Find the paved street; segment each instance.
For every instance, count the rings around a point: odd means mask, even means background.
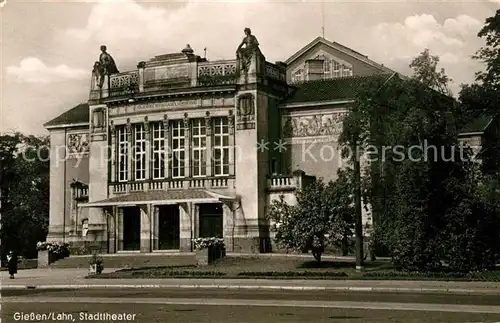
[[[304,291],[242,291],[220,290],[136,289],[38,290],[15,290],[2,292],[2,322],[19,322],[19,313],[23,313],[28,319],[35,314],[55,315],[52,319],[34,316],[27,322],[57,322],[62,318],[71,321],[82,321],[106,322],[117,321],[128,316],[131,322],[302,322],[486,322],[500,322],[500,297],[493,295],[472,296],[468,295],[404,294],[386,293],[355,293]],[[104,313],[118,315],[114,317],[104,317]]]
[[[405,291],[413,293],[417,291],[428,292],[437,292],[491,294],[496,294],[500,298],[500,284],[493,282],[457,282],[435,281],[408,281],[358,280],[298,280],[248,279],[152,279],[87,279],[83,278],[88,274],[88,269],[32,269],[19,271],[14,280],[9,280],[7,272],[0,272],[2,290],[9,288],[39,287],[44,288],[50,287],[55,288],[61,287],[100,288],[104,286],[109,287],[123,288],[127,286],[140,288],[147,287],[166,288],[170,287],[197,288],[204,288],[216,286],[220,288],[235,288],[245,289],[266,288],[273,289],[277,288],[292,289],[323,289],[340,290],[353,289],[359,291],[366,291],[370,290],[379,291],[389,291],[394,290]]]
[[[13,281],[5,273],[1,273],[2,285],[2,322],[59,322],[63,321],[116,322],[265,322],[410,322],[500,322],[500,290],[498,283],[476,282],[390,281],[226,279],[85,279],[88,270],[82,269],[21,270]],[[104,316],[108,313],[116,316]]]

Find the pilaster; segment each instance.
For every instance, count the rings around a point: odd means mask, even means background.
[[[212,154],[213,150],[212,143],[212,120],[210,116],[210,112],[208,111],[207,111],[205,116],[206,138],[206,176],[208,176],[209,177],[213,175],[212,170]]]
[[[109,177],[108,172],[109,168],[108,126],[108,122],[107,109],[106,105],[96,105],[89,107],[91,118],[90,149],[89,154],[89,202],[94,202],[108,198],[108,183]],[[106,239],[107,222],[106,215],[102,208],[90,208],[88,221],[89,225],[89,232],[95,242],[103,243]]]
[[[117,180],[117,165],[116,167],[117,159],[117,152],[118,146],[117,148],[116,133],[116,128],[113,121],[110,121],[111,146],[110,153],[111,153],[110,162],[111,165],[110,170],[110,181],[112,182],[116,182]]]
[[[235,142],[235,132],[234,117],[233,110],[229,110],[228,116],[229,144],[229,175],[234,176],[235,174],[235,149],[236,151]]]
[[[150,130],[150,124],[148,120],[148,119],[147,115],[144,119],[144,121],[143,125],[145,134],[146,144],[146,163],[145,168],[146,176],[146,180],[148,180],[152,178],[152,161],[153,163],[151,156],[151,146],[150,137],[151,139]]]
[[[127,170],[127,180],[130,181],[132,180],[133,168],[134,167],[133,162],[133,151],[132,149],[133,145],[132,140],[133,142],[132,133],[132,125],[130,119],[131,118],[127,118],[126,130],[127,134],[127,160],[128,165]]]
[[[164,144],[165,150],[165,154],[164,159],[165,163],[164,168],[165,166],[165,178],[169,178],[171,177],[170,170],[170,162],[171,158],[169,140],[169,122],[167,114],[164,114],[163,119],[164,139],[165,140]]]
[[[185,112],[183,122],[184,128],[185,140],[184,144],[185,144],[184,150],[185,149],[184,162],[185,172],[184,177],[190,177],[191,175],[191,164],[190,160],[191,150],[191,143],[190,128],[190,124],[188,116],[187,112],[186,114]]]
[[[64,199],[65,195],[65,163],[67,162],[66,153],[66,132],[63,128],[62,130],[52,130],[50,133],[50,188],[49,229],[47,240],[58,241],[62,241],[63,237],[63,231],[65,208],[65,203]]]

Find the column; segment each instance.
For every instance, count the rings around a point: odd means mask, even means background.
[[[184,174],[186,178],[191,176],[191,175],[190,168],[191,170],[190,164],[191,144],[191,139],[189,125],[189,120],[188,115],[186,112],[184,115],[184,121],[185,141],[185,167],[185,174]]]
[[[108,243],[109,253],[115,253],[116,251],[116,230],[115,226],[116,222],[115,220],[116,216],[116,207],[112,207],[110,211],[110,214],[108,214],[108,222],[107,220],[108,226]]]
[[[163,119],[164,139],[165,140],[164,144],[165,150],[165,154],[164,159],[165,163],[164,168],[165,166],[165,178],[169,178],[170,176],[170,161],[171,155],[169,152],[170,148],[169,147],[169,122],[167,114],[164,114]]]
[[[226,251],[233,252],[234,242],[233,244],[235,230],[234,215],[232,208],[232,203],[224,203],[222,207],[223,207],[223,235]]]
[[[111,164],[110,171],[110,180],[113,184],[113,182],[117,182],[117,177],[116,158],[117,160],[116,154],[117,150],[116,135],[116,128],[113,121],[110,121],[111,142],[111,147],[110,166]]]
[[[234,115],[232,110],[229,110],[228,120],[229,140],[229,175],[234,176],[235,176],[235,138]],[[240,150],[236,152],[240,153]]]
[[[208,110],[206,113],[205,119],[206,133],[206,175],[207,177],[211,177],[213,175],[212,170],[212,138],[212,124],[210,114]]]
[[[191,240],[194,236],[193,235],[192,225],[193,221],[193,203],[182,203],[179,207],[179,215],[180,219],[179,223],[180,227],[180,251],[187,252],[192,251],[192,244]]]
[[[117,208],[117,216],[116,220],[117,224],[116,226],[117,246],[117,251],[119,251],[123,250],[123,208]]]
[[[146,176],[146,180],[148,180],[152,178],[152,173],[151,175],[152,169],[151,146],[150,137],[151,139],[150,130],[150,124],[148,120],[148,119],[147,115],[144,119],[144,123],[143,124],[145,133],[146,145],[146,163],[145,168]],[[147,185],[145,185],[144,188],[147,189]]]
[[[151,252],[151,218],[150,214],[151,210],[151,205],[147,204],[140,207],[140,249],[141,252]]]
[[[133,166],[132,163],[133,160],[132,155],[133,154],[132,147],[133,147],[132,142],[133,141],[132,134],[132,126],[129,118],[128,117],[126,127],[128,143],[127,154],[128,162],[127,173],[128,181],[131,181],[133,172],[132,171]],[[127,186],[127,190],[128,192],[128,188]]]
[[[152,249],[154,250],[158,250],[159,248],[159,239],[158,241],[159,233],[159,229],[158,225],[159,221],[159,206],[154,206],[153,204],[152,209]]]

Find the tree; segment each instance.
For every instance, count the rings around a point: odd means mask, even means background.
[[[498,121],[499,116],[498,109],[500,105],[500,10],[497,10],[495,15],[486,19],[485,25],[478,34],[478,37],[485,39],[486,45],[478,50],[474,58],[485,63],[485,70],[476,73],[476,82],[469,85],[463,85],[459,95],[459,99],[463,108],[463,125],[481,118],[488,118],[494,121]],[[500,179],[500,166],[498,162],[500,158],[500,135],[492,133],[488,133],[488,141],[483,144],[483,171],[489,174],[496,174]]]
[[[352,225],[353,215],[351,174],[350,170],[344,170],[339,172],[337,181],[325,184],[322,180],[318,180],[303,188],[296,193],[296,205],[289,205],[281,195],[279,200],[273,201],[267,214],[272,224],[272,230],[276,233],[275,238],[279,246],[289,251],[298,251],[311,250],[315,259],[320,263],[322,254],[327,245],[341,245],[347,237],[352,235]]]
[[[500,9],[498,9],[495,15],[486,19],[485,25],[478,34],[478,37],[485,39],[486,45],[479,50],[474,57],[475,58],[482,61],[486,64],[486,70],[476,73],[476,80],[482,83],[485,88],[492,91],[500,91]]]
[[[48,137],[27,136],[20,133],[13,134],[0,136],[0,169],[1,179],[0,183],[1,202],[0,237],[2,241],[2,257],[9,249],[14,249],[27,257],[36,257],[36,242],[44,240],[47,234],[48,224],[49,198],[49,141]]]
[[[456,107],[455,100],[437,92],[415,79],[404,80],[394,77],[387,79],[373,79],[362,86],[345,120],[340,142],[347,146],[356,145],[366,154],[370,152],[366,146],[376,147],[375,152],[371,151],[371,163],[368,174],[370,187],[369,200],[376,215],[374,225],[375,233],[389,249],[394,263],[398,268],[410,270],[439,270],[444,260],[452,270],[468,271],[472,268],[489,268],[498,247],[494,244],[498,239],[498,231],[489,228],[497,228],[494,215],[496,211],[490,204],[478,202],[481,190],[481,182],[477,180],[475,165],[468,157],[468,151],[458,149]],[[472,245],[481,247],[471,248]]]
[[[425,85],[443,94],[448,95],[452,94],[447,85],[452,81],[446,74],[444,69],[438,70],[437,66],[440,60],[438,56],[431,55],[429,49],[425,49],[420,55],[413,59],[413,60],[409,66],[414,70],[413,78],[421,82]]]

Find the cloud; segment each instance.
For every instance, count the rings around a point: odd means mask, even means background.
[[[460,83],[470,81],[474,72],[480,69],[479,63],[471,60],[471,56],[479,46],[476,36],[482,25],[477,19],[467,15],[460,15],[445,20],[441,23],[437,21],[433,15],[421,14],[406,17],[402,22],[390,23],[380,23],[371,30],[371,38],[377,40],[377,46],[372,46],[370,55],[376,60],[381,60],[386,62],[392,67],[404,73],[412,73],[409,67],[410,61],[426,48],[430,50],[432,55],[438,55],[440,59],[440,67],[445,68],[446,72],[456,83],[452,86],[456,92]]]
[[[299,38],[306,34],[306,43],[316,37],[321,24],[297,24],[296,20],[308,21],[312,14],[320,9],[320,5],[311,5],[311,3],[295,3],[273,2],[264,0],[244,1],[208,1],[192,0],[184,3],[174,2],[167,4],[145,3],[128,0],[100,0],[92,7],[87,23],[83,27],[69,29],[61,32],[59,48],[72,43],[72,50],[79,48],[78,52],[90,55],[84,58],[90,69],[93,60],[99,55],[99,46],[104,43],[117,62],[119,69],[123,69],[123,63],[133,66],[140,60],[147,60],[155,55],[180,51],[189,43],[198,55],[203,55],[203,49],[207,46],[207,54],[210,60],[231,58],[235,53],[236,48],[243,37],[243,29],[248,26],[258,38],[265,55],[271,60],[284,60],[286,55],[306,44]],[[299,37],[288,37],[287,41],[275,46],[284,33]]]
[[[88,72],[81,69],[68,67],[67,65],[63,64],[51,67],[46,65],[44,62],[37,58],[33,57],[28,57],[21,60],[19,66],[10,66],[6,68],[6,74],[15,77],[18,82],[29,83],[37,83],[46,84],[60,81],[81,79],[89,76]]]

